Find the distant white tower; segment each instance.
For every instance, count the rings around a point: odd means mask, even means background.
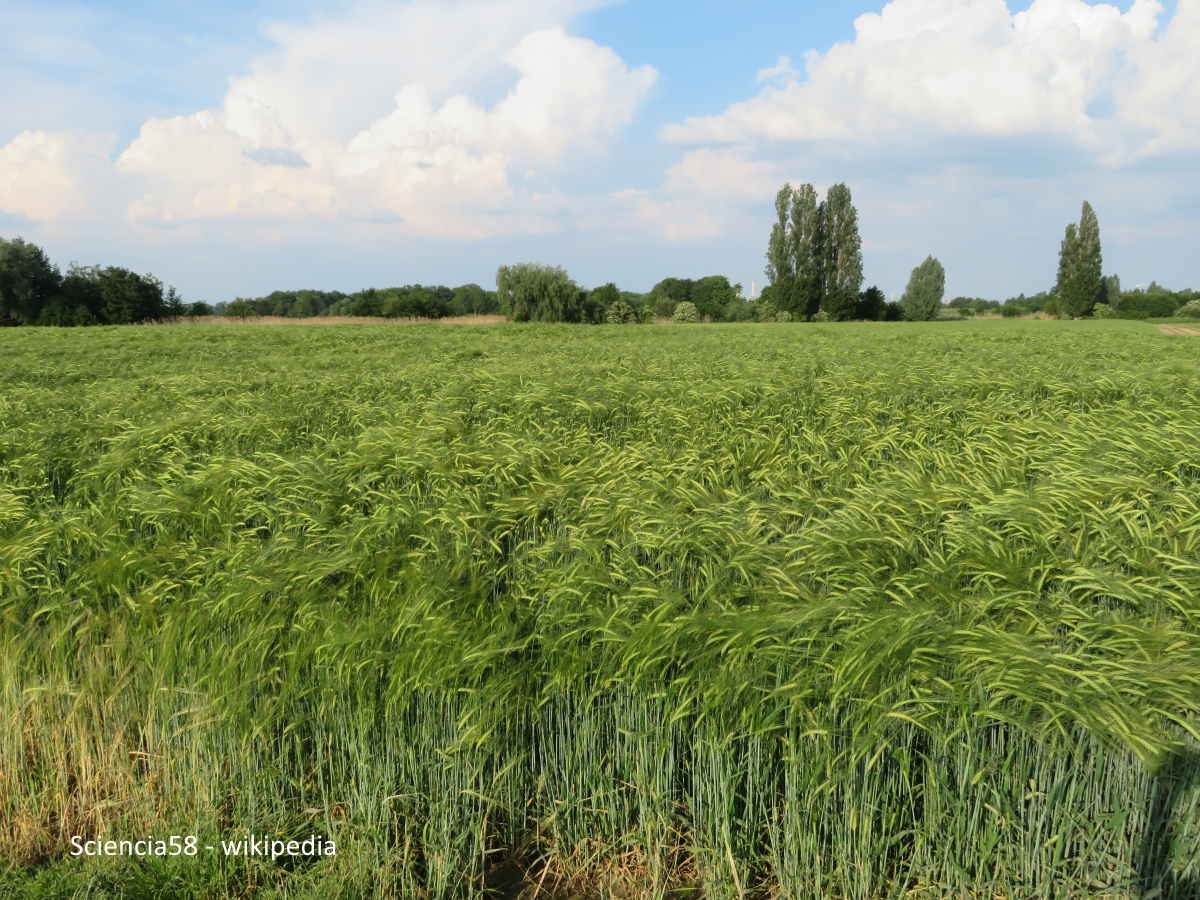
[[[757,292],[756,281],[752,279],[749,299],[752,301],[757,299]]]

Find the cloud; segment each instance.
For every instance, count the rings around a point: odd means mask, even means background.
[[[613,51],[554,27],[526,35],[504,58],[521,76],[509,93],[491,109],[485,109],[463,94],[455,94],[435,109],[427,85],[413,82],[396,94],[394,111],[350,139],[345,164],[358,171],[391,154],[435,157],[438,150],[454,147],[479,157],[499,153],[512,162],[559,163],[572,151],[590,155],[632,120],[635,109],[657,79],[655,70],[648,66],[628,70]]]
[[[98,201],[110,167],[108,158],[114,141],[110,135],[65,132],[23,131],[0,149],[0,211],[32,220],[58,223],[64,220],[86,218],[98,213]]]
[[[791,57],[781,55],[774,66],[759,70],[756,75],[756,83],[761,83],[765,81],[774,81],[780,79],[789,80],[793,79],[799,74],[792,64]]]
[[[780,161],[757,157],[746,147],[715,147],[691,149],[666,170],[662,183],[652,189],[628,189],[616,192],[603,201],[589,201],[602,209],[601,220],[617,224],[618,229],[674,244],[697,244],[748,228],[758,229],[761,210],[770,206],[781,183],[790,180],[799,182],[804,168],[796,160]]]
[[[923,136],[930,142],[948,137],[1045,137],[1066,140],[1112,165],[1147,155],[1200,147],[1200,63],[1192,48],[1200,44],[1200,5],[1194,0],[1180,0],[1176,14],[1162,33],[1156,33],[1162,8],[1158,0],[1136,0],[1125,14],[1111,4],[1090,5],[1079,0],[1035,0],[1027,10],[1012,14],[1003,0],[894,0],[879,11],[855,19],[855,39],[805,56],[805,79],[788,76],[782,63],[759,73],[766,85],[754,96],[713,115],[692,118],[662,128],[664,140],[687,144],[727,144],[754,141],[867,143],[883,149],[892,140]]]
[[[687,152],[680,161],[667,170],[666,189],[708,199],[721,198],[728,199],[773,197],[784,174],[779,165],[765,160],[750,158],[737,149],[727,148],[703,148]]]
[[[781,173],[774,164],[748,158],[734,148],[703,148],[687,152],[681,160],[669,168],[661,185],[652,190],[629,189],[617,192],[609,197],[605,220],[618,222],[622,230],[635,232],[672,243],[694,243],[715,239],[727,231],[747,203],[757,203],[777,190]]]
[[[136,141],[118,158],[117,170],[136,178],[141,190],[128,206],[130,221],[141,223],[184,224],[207,219],[237,218],[257,220],[275,218],[326,216],[337,213],[339,206],[337,191],[327,178],[306,168],[264,165],[246,156],[251,149],[246,140],[230,129],[222,113],[203,111],[192,115],[165,119],[152,119],[144,124]]]
[[[719,237],[724,230],[723,223],[707,208],[693,198],[668,191],[654,191],[627,189],[615,193],[608,201],[613,218],[624,226],[623,230],[644,233],[671,243],[682,243],[709,240]]]
[[[288,145],[288,138],[300,143],[343,142],[389,112],[396,92],[405,85],[420,84],[436,99],[475,88],[506,74],[505,56],[529,33],[556,25],[563,26],[576,15],[605,4],[603,0],[419,0],[397,4],[369,1],[354,3],[338,16],[321,16],[305,24],[275,23],[265,29],[277,48],[253,60],[249,72],[233,79],[224,104],[232,130],[260,144]]]
[[[1200,4],[1195,0],[1178,0],[1177,11],[1158,39],[1140,42],[1131,54],[1132,77],[1118,81],[1113,92],[1117,118],[1129,126],[1140,130],[1143,138],[1133,156],[1139,159],[1177,151],[1192,151],[1200,149],[1200,52]]]
[[[474,238],[495,233],[541,233],[562,225],[519,182],[542,169],[560,171],[597,155],[627,126],[658,77],[653,67],[628,67],[611,49],[568,33],[563,24],[582,11],[601,5],[597,0],[458,0],[447,2],[414,1],[400,6],[366,3],[303,25],[272,25],[266,30],[277,45],[248,65],[248,72],[233,79],[220,106],[174,117],[148,119],[109,171],[82,173],[70,152],[51,156],[4,209],[38,220],[68,212],[74,202],[69,191],[87,179],[123,186],[128,220],[138,226],[182,226],[208,221],[239,220],[288,228],[318,221],[385,222],[411,235]],[[24,136],[0,150],[0,159],[29,159],[32,138]],[[70,140],[46,131],[36,140],[64,149]]]

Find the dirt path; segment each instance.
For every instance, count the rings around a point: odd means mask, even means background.
[[[1166,334],[1177,335],[1196,336],[1200,336],[1200,328],[1195,328],[1188,326],[1165,324],[1161,324],[1159,327],[1162,332]]]

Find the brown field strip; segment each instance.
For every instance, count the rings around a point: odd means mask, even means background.
[[[1186,326],[1166,324],[1161,324],[1159,327],[1161,332],[1173,335],[1200,336],[1200,328]]]

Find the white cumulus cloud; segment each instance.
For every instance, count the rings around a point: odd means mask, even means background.
[[[422,159],[452,146],[480,157],[500,155],[506,160],[557,163],[570,151],[588,154],[631,122],[635,109],[656,80],[656,73],[649,65],[630,71],[611,49],[566,34],[560,27],[527,34],[505,58],[521,75],[513,89],[490,110],[457,93],[435,108],[425,83],[409,84],[396,95],[393,111],[354,136],[348,145],[344,165],[360,173],[392,155]]]
[[[671,142],[698,144],[770,140],[790,142],[848,141],[886,144],[887,140],[921,134],[931,137],[1050,137],[1071,142],[1114,165],[1154,153],[1192,149],[1200,144],[1200,30],[1200,0],[1179,0],[1177,11],[1161,34],[1157,30],[1163,7],[1157,0],[1136,0],[1124,14],[1116,6],[1071,0],[1036,0],[1023,12],[1012,13],[1003,0],[893,0],[878,13],[863,14],[855,20],[855,39],[805,56],[805,77],[787,77],[783,61],[759,74],[766,84],[757,94],[714,115],[695,117],[664,127],[662,137]]]
[[[0,173],[22,171],[20,182],[0,181],[0,208],[38,220],[65,215],[81,202],[75,194],[86,181],[120,184],[126,192],[123,211],[134,224],[173,225],[222,220],[302,225],[306,221],[386,222],[418,236],[475,237],[498,233],[541,233],[555,226],[544,202],[520,187],[520,178],[544,169],[561,170],[604,149],[630,122],[658,76],[652,66],[630,67],[612,50],[568,33],[564,25],[578,13],[603,4],[603,0],[416,0],[398,5],[368,1],[302,25],[273,25],[266,30],[276,45],[233,79],[219,107],[143,122],[136,138],[104,172],[80,165],[80,147],[62,133],[29,133],[0,148]]]
[[[108,156],[114,143],[109,135],[68,132],[23,131],[0,149],[0,211],[38,221],[58,222],[72,218],[87,218],[97,213],[103,184],[110,166]]]

